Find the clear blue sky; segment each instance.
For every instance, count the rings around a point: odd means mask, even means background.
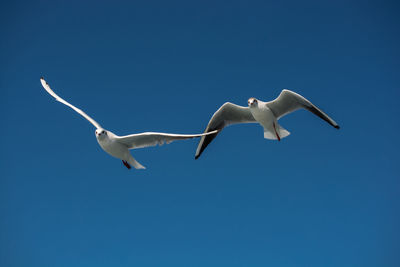
[[[257,1],[133,1],[128,3],[104,1],[8,1],[0,5],[0,110],[1,114],[0,163],[0,266],[144,266],[389,266],[400,266],[400,191],[399,162],[400,32],[399,5],[394,1]],[[39,79],[42,74],[58,94],[84,110],[106,128],[120,135],[146,131],[189,133],[202,132],[212,114],[227,100],[245,106],[249,97],[255,97],[266,101],[275,98],[284,87],[293,90],[308,98],[336,120],[343,127],[338,131],[309,112],[299,111],[281,120],[281,125],[293,133],[279,143],[263,139],[263,132],[259,125],[243,125],[227,127],[207,149],[199,160],[193,160],[198,140],[177,142],[167,146],[132,151],[137,160],[147,167],[146,171],[127,170],[120,161],[109,156],[98,146],[92,125],[67,107],[55,101],[41,87]]]

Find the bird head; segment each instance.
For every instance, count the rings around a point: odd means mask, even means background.
[[[101,139],[103,139],[106,135],[107,137],[107,131],[103,129],[99,128],[98,130],[97,128],[95,132],[96,138]]]
[[[249,98],[248,101],[248,106],[251,107],[255,107],[259,104],[258,103],[257,99],[252,97],[253,98]]]

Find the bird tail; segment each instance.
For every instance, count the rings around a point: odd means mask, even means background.
[[[130,156],[127,161],[128,161],[128,163],[134,167],[136,169],[146,169],[145,167],[138,162],[131,156]]]
[[[289,134],[290,136],[290,132],[276,123],[276,127],[272,131],[268,129],[264,128],[264,138],[266,139],[275,140],[279,140],[288,136]],[[277,136],[278,134],[279,136],[279,137]],[[276,128],[276,133],[275,131]]]

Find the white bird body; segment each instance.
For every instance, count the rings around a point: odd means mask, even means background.
[[[272,110],[267,106],[267,102],[260,101],[253,98],[255,102],[249,103],[249,108],[251,113],[254,118],[264,129],[264,138],[274,140],[279,140],[289,135],[290,133],[278,124],[277,119]]]
[[[150,146],[161,145],[164,143],[169,143],[176,140],[180,140],[189,139],[215,133],[218,131],[215,131],[210,133],[200,134],[175,134],[152,132],[148,132],[123,136],[118,136],[111,132],[106,130],[98,123],[84,112],[66,101],[60,97],[52,90],[43,77],[40,79],[42,85],[46,91],[58,101],[68,106],[81,115],[96,127],[96,138],[100,146],[105,152],[114,157],[122,160],[123,164],[129,169],[131,168],[130,164],[137,169],[144,169],[146,168],[134,159],[129,151],[130,149],[141,148]]]
[[[117,158],[121,158],[125,154],[126,150],[128,150],[126,146],[124,146],[116,141],[111,135],[115,135],[109,131],[106,131],[106,134],[102,135],[98,135],[96,131],[96,138],[99,144],[103,150],[112,156]]]
[[[278,124],[278,120],[284,116],[299,109],[305,109],[315,114],[338,130],[339,126],[337,123],[321,110],[304,97],[290,90],[284,89],[278,97],[274,101],[265,102],[252,98],[248,99],[248,107],[244,107],[228,102],[224,104],[214,113],[207,126],[204,133],[217,130],[217,132],[213,134],[201,137],[200,141],[197,148],[195,156],[196,160],[201,155],[204,150],[221,131],[223,128],[233,124],[246,123],[259,123],[264,129],[264,138],[279,141],[290,134],[288,131]]]
[[[129,151],[128,147],[125,145],[119,142],[116,138],[117,136],[113,133],[109,131],[107,131],[103,129],[100,129],[96,130],[96,138],[101,148],[110,155],[123,161],[127,162],[133,166],[137,169],[145,169],[145,167],[135,160]]]

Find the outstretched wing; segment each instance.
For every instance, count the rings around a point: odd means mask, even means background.
[[[45,90],[51,95],[58,101],[68,106],[74,110],[85,118],[97,128],[102,128],[98,123],[85,113],[83,111],[69,103],[57,95],[50,87],[43,77],[41,77],[40,81]]]
[[[169,144],[170,143],[176,140],[181,140],[190,139],[203,136],[205,135],[212,134],[216,131],[210,133],[196,134],[171,134],[167,133],[149,132],[142,133],[129,135],[125,136],[115,136],[115,140],[125,145],[130,149],[142,148],[152,146],[161,145],[165,143]]]
[[[196,159],[201,155],[204,150],[208,145],[218,134],[224,127],[234,124],[243,123],[253,123],[257,122],[252,115],[249,108],[240,106],[227,102],[220,107],[214,114],[206,127],[205,132],[211,132],[215,130],[219,130],[215,133],[210,135],[204,136],[201,138],[196,151],[195,158]]]
[[[338,124],[320,109],[314,105],[308,100],[302,96],[290,90],[284,89],[276,99],[272,101],[265,103],[272,111],[276,117],[278,119],[285,115],[302,108],[307,110],[313,113],[321,118],[337,129],[340,128]]]

